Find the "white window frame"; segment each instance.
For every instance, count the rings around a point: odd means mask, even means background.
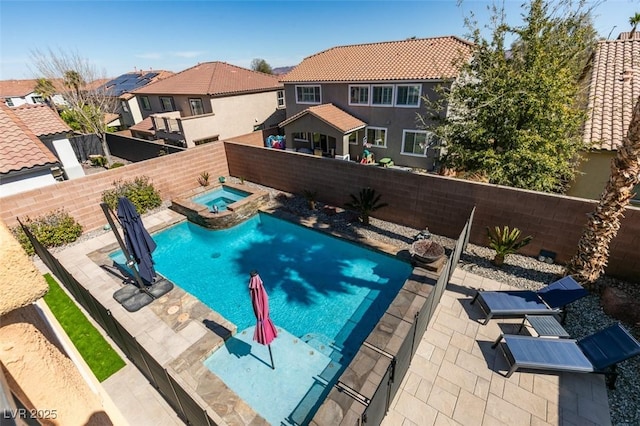
[[[322,102],[322,93],[321,86],[319,85],[297,85],[295,86],[296,98],[296,103],[299,104],[310,104],[314,105],[321,104]],[[305,89],[312,89],[310,88],[314,89],[314,96],[315,94],[315,90],[317,87],[318,95],[318,101],[305,101],[301,100],[299,96],[300,94],[298,90],[300,89],[304,90]]]
[[[386,128],[380,127],[370,126],[366,128],[366,132],[365,135],[367,138],[367,145],[368,143],[371,147],[382,148],[387,148],[387,143],[388,129]],[[368,138],[369,130],[379,130],[384,131],[384,137],[383,144],[379,145],[375,143],[375,140],[371,140]]]
[[[370,105],[378,107],[393,107],[395,98],[395,89],[394,91],[395,86],[391,84],[372,84],[370,92]],[[382,89],[389,88],[391,89],[390,99],[390,103],[374,103],[374,92],[377,87]]]
[[[395,96],[395,106],[402,108],[419,108],[421,103],[422,91],[422,84],[400,84],[396,85]],[[398,103],[398,97],[400,93],[399,88],[404,87],[410,88],[413,87],[417,87],[418,91],[417,104],[402,104]]]
[[[363,130],[364,129],[360,129],[352,132],[350,133],[355,135],[355,142],[351,142],[349,139],[349,144],[351,145],[355,145],[355,146],[359,145],[359,140],[361,139],[360,134],[361,130]]]
[[[292,136],[294,141],[309,143],[310,143],[309,133],[307,132],[294,132]],[[303,135],[303,138],[299,137],[296,137],[296,135]]]
[[[121,102],[121,106],[123,111],[128,113],[129,112],[129,108],[126,100],[122,100]]]
[[[284,90],[278,90],[277,93],[277,108],[285,108],[286,106],[285,101],[285,97]]]
[[[427,153],[429,146],[429,141],[436,135],[432,132],[424,130],[410,129],[404,129],[402,137],[402,144],[400,154],[406,156],[420,157],[424,158],[428,157]],[[408,133],[419,134],[426,134],[425,141],[425,145],[424,150],[422,154],[410,152],[405,152],[405,148],[406,136]]]
[[[370,103],[371,88],[370,85],[349,85],[348,88],[348,103],[349,105],[360,106],[368,106]],[[351,93],[352,88],[366,89],[366,102],[352,102]]]
[[[8,107],[14,107],[14,104],[13,99],[8,97],[9,98],[5,98],[5,102]]]

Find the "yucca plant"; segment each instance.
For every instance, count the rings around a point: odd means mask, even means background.
[[[495,266],[501,266],[504,262],[506,255],[514,253],[531,242],[533,236],[527,236],[521,239],[521,231],[517,228],[510,229],[507,225],[502,228],[497,226],[492,230],[487,226],[487,232],[489,240],[489,247],[495,250],[496,254],[492,262]]]
[[[387,206],[388,204],[380,201],[381,195],[376,193],[375,189],[374,189],[368,187],[361,189],[358,195],[350,194],[351,200],[350,202],[345,203],[345,207],[356,211],[359,215],[359,217],[364,225],[369,225],[369,217],[372,212],[380,208]]]
[[[204,171],[199,175],[198,180],[197,178],[199,184],[204,187],[209,186],[209,180],[210,176],[208,172],[207,171]]]

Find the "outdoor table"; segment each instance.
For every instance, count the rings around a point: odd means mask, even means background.
[[[518,329],[518,333],[520,333],[527,323],[534,330],[538,337],[548,337],[567,338],[571,336],[568,333],[553,315],[525,315],[523,320]],[[501,334],[492,346],[494,349],[503,338],[504,334]]]

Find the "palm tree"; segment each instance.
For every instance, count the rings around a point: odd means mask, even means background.
[[[361,189],[358,195],[350,194],[351,200],[352,201],[345,203],[345,207],[352,209],[358,212],[363,225],[369,225],[369,217],[372,212],[380,208],[387,206],[388,204],[380,201],[381,195],[376,193],[375,189],[374,189],[368,187]]]
[[[53,101],[53,97],[57,92],[55,87],[51,80],[44,78],[38,78],[34,91],[42,96],[49,107],[57,113],[59,113]]]
[[[633,36],[637,28],[638,24],[640,24],[640,13],[636,13],[631,17],[629,19],[629,23],[632,27],[630,34],[630,38],[633,38]]]
[[[640,180],[640,97],[636,102],[627,135],[611,164],[611,172],[609,180],[601,196],[599,203],[594,211],[589,215],[589,219],[578,245],[578,252],[566,266],[565,274],[570,275],[587,287],[594,287],[594,283],[604,271],[609,255],[609,244],[617,234],[624,211],[630,200],[634,195],[633,190]]]
[[[73,89],[77,98],[80,98],[80,87],[86,85],[82,77],[79,72],[73,70],[69,70],[64,73],[64,83],[68,88]]]

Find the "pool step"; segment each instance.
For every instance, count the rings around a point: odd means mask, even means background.
[[[301,338],[306,343],[331,359],[335,362],[339,363],[343,358],[343,354],[342,352],[343,348],[335,344],[333,340],[321,334],[313,333],[308,333]]]

